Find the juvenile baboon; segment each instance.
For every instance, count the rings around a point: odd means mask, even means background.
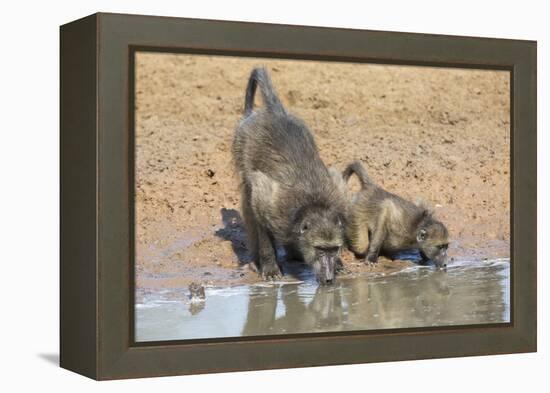
[[[376,263],[380,253],[390,257],[403,250],[418,249],[424,261],[433,260],[438,268],[446,266],[448,243],[449,245],[448,232],[444,224],[434,218],[432,212],[423,205],[414,204],[377,186],[369,177],[361,163],[357,161],[349,165],[342,174],[345,181],[355,172],[361,184],[361,190],[355,195],[351,204],[346,231],[346,235],[350,248],[357,257],[364,258],[370,263]]]
[[[252,255],[264,279],[272,280],[282,276],[276,260],[276,243],[284,246],[288,255],[298,258],[314,268],[318,282],[325,284],[333,281],[336,269],[340,263],[339,255],[344,242],[345,200],[329,171],[320,158],[313,136],[301,120],[286,111],[276,94],[265,68],[256,68],[251,73],[246,91],[244,115],[237,127],[232,147],[233,159],[240,179],[242,212]],[[257,85],[261,92],[265,108],[253,111],[254,97]]]

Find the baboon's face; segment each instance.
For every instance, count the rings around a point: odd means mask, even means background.
[[[302,255],[305,263],[312,267],[320,284],[329,284],[334,282],[337,263],[344,242],[343,225],[343,218],[335,212],[324,210],[310,211],[295,224],[294,232],[294,236],[296,240],[296,247]]]
[[[424,258],[431,260],[435,263],[436,267],[441,268],[446,267],[447,263],[447,251],[449,242],[447,229],[441,222],[434,220],[421,226],[417,234],[417,240],[419,244],[421,253]]]

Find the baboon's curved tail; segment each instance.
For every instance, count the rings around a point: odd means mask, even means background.
[[[349,164],[342,174],[342,176],[346,182],[347,182],[352,174],[355,173],[358,178],[363,189],[370,185],[374,184],[368,175],[361,162],[359,161],[354,161],[353,163]]]
[[[285,113],[284,107],[277,96],[272,85],[268,72],[263,68],[254,68],[251,73],[246,90],[244,113],[246,117],[252,112],[254,104],[254,98],[257,86],[259,86],[266,109],[271,112],[278,113]]]

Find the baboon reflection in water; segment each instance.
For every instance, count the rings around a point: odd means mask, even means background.
[[[304,293],[304,288],[292,284],[271,287],[269,292],[265,287],[251,288],[247,316],[242,335],[300,333],[328,331],[379,329],[476,323],[485,323],[499,321],[504,310],[504,304],[494,312],[494,297],[502,298],[502,287],[498,280],[489,282],[482,288],[475,291],[459,286],[449,287],[447,273],[428,269],[420,269],[401,276],[381,277],[374,279],[345,279],[333,286],[310,287],[312,293]]]

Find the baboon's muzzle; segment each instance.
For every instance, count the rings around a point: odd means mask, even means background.
[[[447,256],[445,255],[438,255],[437,257],[433,259],[434,262],[436,267],[440,269],[443,269],[447,267]]]
[[[436,268],[441,269],[445,269],[447,266],[447,251],[446,249],[442,249],[432,258],[431,258],[435,264]]]
[[[317,281],[322,285],[329,285],[335,282],[335,274],[336,266],[340,248],[338,247],[330,247],[324,248],[316,247],[316,254],[317,256],[316,261],[314,264],[314,268],[316,275]]]
[[[421,254],[424,260],[428,260],[432,261],[437,269],[445,269],[447,266],[447,258],[448,260],[447,251],[447,247],[442,247],[437,250],[438,251],[433,252],[429,252],[427,253],[421,250],[420,251]]]

